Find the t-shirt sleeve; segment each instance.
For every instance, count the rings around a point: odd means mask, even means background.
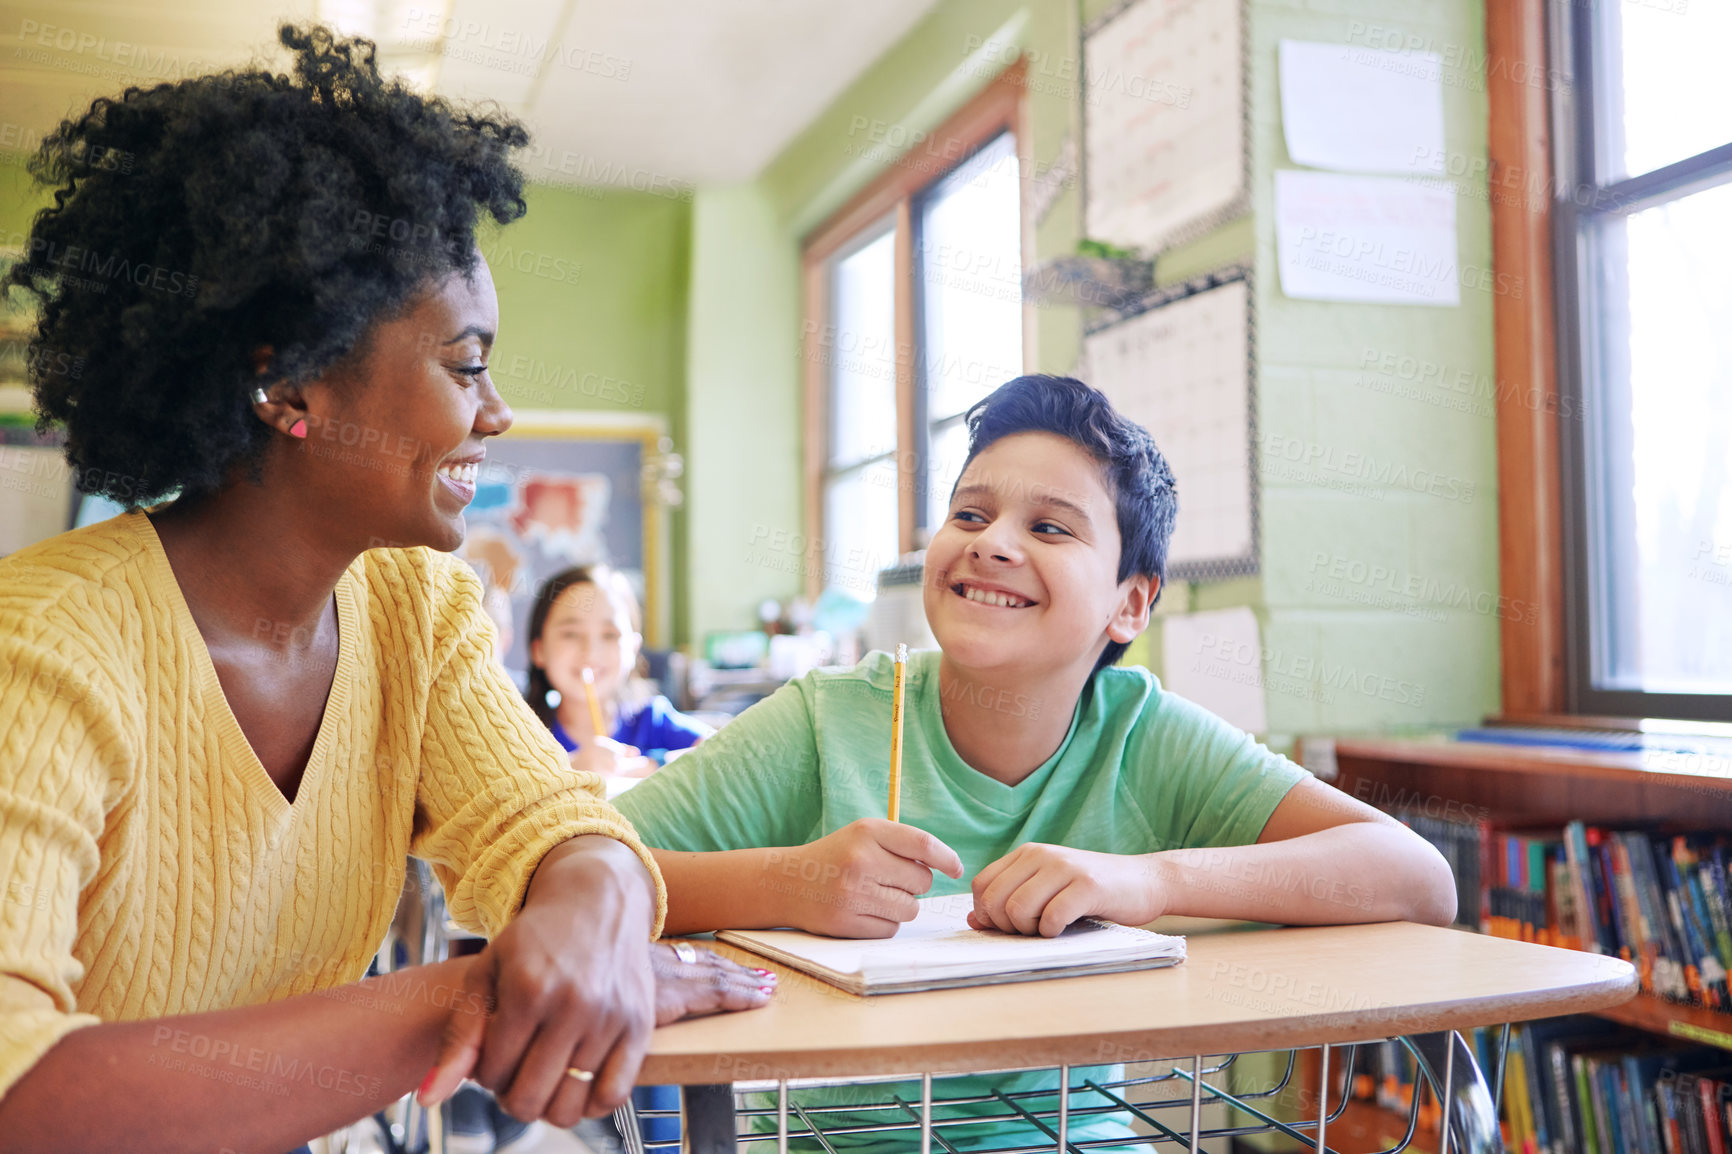
[[[1156,837],[1158,849],[1244,845],[1255,843],[1280,801],[1308,772],[1290,760],[1272,752],[1248,734],[1199,705],[1156,687],[1127,745],[1126,782]]]
[[[804,844],[817,826],[821,807],[819,767],[807,678],[786,685],[754,705],[701,744],[616,799],[647,843],[658,849],[699,852]]]
[[[559,744],[537,718],[493,656],[494,626],[482,607],[481,583],[462,561],[434,559],[432,566],[434,647],[433,674],[422,739],[412,854],[429,862],[443,887],[451,915],[460,925],[491,937],[497,934],[519,910],[533,874],[548,850],[573,837],[594,833],[624,842],[644,861],[658,889],[655,935],[659,935],[666,908],[665,889],[653,859],[628,822],[607,802],[598,776],[573,771]]]
[[[122,789],[135,754],[112,686],[102,677],[97,662],[67,644],[60,631],[37,616],[0,609],[0,741],[0,1098],[68,1032],[100,1022],[94,1015],[77,1012],[75,988],[85,974],[75,955],[80,893],[99,874],[99,843],[109,808]]]

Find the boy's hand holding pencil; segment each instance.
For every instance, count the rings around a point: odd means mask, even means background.
[[[860,819],[825,837],[803,846],[774,851],[780,860],[774,882],[790,881],[792,886],[775,885],[782,892],[780,916],[774,922],[834,937],[881,938],[893,936],[902,922],[912,920],[918,912],[917,898],[930,890],[935,869],[955,879],[961,876],[964,867],[958,855],[936,837],[914,827],[877,818]]]

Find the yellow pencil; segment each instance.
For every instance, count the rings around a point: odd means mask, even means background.
[[[583,667],[582,672],[585,692],[595,734],[598,738],[606,736],[605,727],[602,710],[595,690],[593,670],[589,667]]]
[[[888,809],[888,820],[898,821],[900,800],[903,747],[903,724],[907,646],[903,644],[898,644],[894,660],[893,700]]]

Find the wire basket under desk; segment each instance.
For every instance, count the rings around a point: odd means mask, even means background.
[[[1371,1046],[1361,1043],[1276,1051],[1271,1084],[1231,1087],[1246,1055],[1228,1054],[1132,1066],[1121,1077],[1096,1081],[1085,1068],[1057,1067],[1068,1093],[1056,1088],[949,1097],[935,1091],[932,1075],[882,1076],[866,1079],[811,1079],[682,1087],[680,1110],[620,1109],[615,1118],[630,1154],[683,1150],[698,1154],[814,1150],[843,1154],[852,1149],[952,1154],[1084,1154],[1088,1151],[1178,1150],[1227,1151],[1231,1139],[1282,1134],[1301,1149],[1334,1151],[1327,1138],[1347,1110],[1355,1074]],[[1503,1154],[1497,1114],[1509,1028],[1503,1027],[1489,1084],[1466,1042],[1454,1031],[1393,1039],[1411,1055],[1421,1076],[1411,1099],[1403,1134],[1379,1154],[1408,1150],[1420,1133],[1422,1105],[1450,1102],[1449,1126],[1430,1136],[1441,1154]],[[885,1085],[885,1093],[838,1105],[802,1104],[801,1091],[845,1086],[860,1090]],[[1106,1115],[1130,1122],[1136,1137],[1077,1138],[1075,1124]],[[639,1121],[681,1118],[681,1140],[645,1141]],[[1318,1082],[1330,1090],[1320,1097],[1299,1072],[1302,1053],[1317,1055]],[[1008,1141],[982,1142],[980,1130],[1013,1125],[1020,1131]],[[1315,1107],[1308,1117],[1296,1117],[1295,1105]],[[919,1096],[894,1092],[913,1084],[921,1087]],[[974,1111],[966,1117],[944,1117],[959,1108]],[[985,1077],[1026,1071],[987,1071]]]

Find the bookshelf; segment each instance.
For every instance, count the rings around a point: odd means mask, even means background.
[[[1440,813],[1485,814],[1497,822],[1528,826],[1561,826],[1571,820],[1616,827],[1663,822],[1694,828],[1732,828],[1732,774],[1673,772],[1661,767],[1684,759],[1661,759],[1638,753],[1609,753],[1457,742],[1445,739],[1365,739],[1336,741],[1337,788],[1381,809],[1418,805]],[[1645,993],[1602,1015],[1644,1030],[1732,1050],[1732,1013],[1678,1004]],[[1714,759],[1696,759],[1713,769]]]
[[[1663,822],[1690,829],[1732,829],[1732,759],[1682,758],[1638,752],[1603,752],[1462,742],[1444,738],[1403,739],[1371,737],[1335,740],[1335,787],[1379,809],[1417,809],[1447,820],[1487,819],[1507,826],[1560,828],[1573,819],[1615,830]],[[1714,1046],[1729,1052],[1728,1064],[1732,1066],[1732,1012],[1676,1003],[1645,992],[1624,1004],[1598,1013],[1602,1018],[1677,1042]],[[1352,1126],[1341,1149],[1381,1149],[1374,1140],[1406,1122],[1371,1102],[1350,1103]],[[1436,1149],[1436,1131],[1421,1130],[1415,1149]]]

